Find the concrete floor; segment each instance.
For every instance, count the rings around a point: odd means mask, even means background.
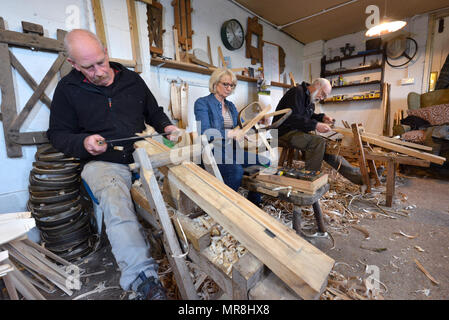
[[[350,228],[348,235],[334,234],[335,246],[332,250],[332,243],[324,238],[311,242],[338,262],[344,262],[336,265],[335,270],[346,276],[359,276],[366,279],[366,265],[378,267],[381,287],[385,299],[423,300],[432,299],[449,299],[449,178],[445,180],[407,174],[397,179],[396,200],[407,196],[407,203],[416,207],[411,213],[409,217],[399,216],[394,219],[379,216],[375,219],[363,219],[360,225],[370,232],[370,237],[367,241],[360,231]],[[109,243],[106,241],[105,245],[97,252],[78,262],[81,268],[85,268],[85,274],[106,271],[98,275],[85,276],[81,278],[82,288],[70,297],[58,291],[53,294],[43,294],[49,299],[59,299],[68,300],[95,289],[103,281],[106,287],[114,287],[119,286],[120,273],[111,252]],[[125,300],[129,299],[130,292],[125,292],[120,289],[111,289],[89,295],[82,299]],[[438,281],[440,285],[434,285],[416,265],[414,259],[420,262],[433,278]],[[367,248],[387,248],[380,253],[360,248],[360,246]],[[408,235],[417,236],[413,240],[396,233],[401,231]],[[422,248],[424,252],[418,251],[415,246]]]
[[[330,250],[332,244],[325,240],[315,241],[315,245],[338,262],[345,262],[334,269],[346,276],[359,276],[366,279],[366,265],[379,267],[379,281],[387,287],[380,285],[385,299],[421,300],[436,299],[449,300],[449,179],[444,180],[427,177],[409,175],[397,179],[396,199],[406,196],[408,204],[417,206],[408,217],[395,215],[396,220],[385,217],[378,217],[374,219],[363,219],[359,225],[364,227],[370,234],[370,238],[366,241],[364,234],[357,230],[349,228],[349,234],[345,236],[336,234],[334,236],[336,243],[335,248]],[[435,286],[416,265],[415,258],[439,284]],[[367,248],[386,248],[385,252],[377,252],[360,248],[360,246]],[[399,234],[401,231],[408,235],[417,237],[412,239]],[[422,248],[424,252],[419,251],[415,246]]]

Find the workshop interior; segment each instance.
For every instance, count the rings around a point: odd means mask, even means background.
[[[0,160],[0,300],[247,300],[263,301],[298,300],[449,300],[449,4],[448,0],[325,0],[321,1],[259,0],[17,0],[0,2]],[[180,314],[196,314],[187,304]]]

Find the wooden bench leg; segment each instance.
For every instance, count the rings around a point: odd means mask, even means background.
[[[386,193],[386,205],[387,207],[391,207],[393,202],[393,199],[395,191],[395,184],[396,166],[394,160],[389,160],[387,166],[387,170],[388,170],[387,174]]]
[[[262,278],[264,267],[263,263],[261,262],[249,252],[247,252],[233,265],[232,270],[232,276],[233,300],[248,300],[248,293],[251,288]]]

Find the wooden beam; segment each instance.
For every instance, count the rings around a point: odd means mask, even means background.
[[[393,202],[393,199],[395,191],[395,183],[396,169],[396,165],[394,160],[389,160],[387,166],[387,175],[386,196],[386,205],[387,207],[391,207]]]
[[[412,156],[421,159],[430,161],[430,162],[442,165],[446,160],[444,157],[438,156],[428,153],[419,151],[414,149],[399,145],[395,143],[390,142],[378,137],[377,138],[372,134],[368,135],[362,132],[361,137],[362,141],[368,142],[373,145],[375,145],[394,151]],[[348,130],[344,128],[334,128],[333,130],[343,134],[348,135]]]
[[[221,47],[219,45],[218,48],[218,52],[221,63],[222,61],[222,66],[223,68],[227,68],[227,64],[224,58]]]
[[[101,0],[91,0],[94,18],[95,22],[96,34],[100,40],[103,44],[104,48],[108,49],[106,35],[105,31],[103,18],[101,6]]]
[[[127,0],[128,16],[131,40],[132,54],[133,59],[136,63],[134,69],[135,72],[140,73],[142,72],[142,65],[140,47],[138,27],[136,10],[135,5],[135,0]]]
[[[10,53],[7,43],[0,43],[0,74],[1,102],[0,109],[2,113],[2,124],[4,133],[7,156],[10,157],[22,157],[22,150],[21,146],[15,143],[8,137],[7,133],[10,125],[17,115],[16,100],[14,89],[14,84],[11,67]],[[0,33],[5,30],[4,18],[0,17]]]
[[[72,71],[72,66],[66,59],[65,61],[61,67],[60,70],[60,78],[62,78]],[[64,42],[64,39],[67,33],[67,31],[61,29],[57,29],[57,40]]]
[[[365,156],[364,149],[359,131],[358,125],[354,123],[354,124],[351,125],[353,134],[354,143],[356,146],[358,150],[358,156],[359,164],[363,182],[367,187],[366,191],[369,193],[371,192],[370,177],[369,179],[368,171],[366,166],[367,164]]]
[[[14,46],[29,48],[34,50],[51,51],[63,52],[65,50],[63,42],[58,40],[44,37],[40,36],[36,34],[26,34],[18,32],[12,31],[4,30],[0,32],[0,43],[4,43],[9,45]]]
[[[136,64],[136,61],[134,60],[123,59],[115,58],[110,58],[108,59],[112,62],[116,62],[121,64],[126,67],[135,68]]]
[[[248,293],[250,289],[254,287],[259,280],[262,279],[264,269],[264,265],[255,257],[249,252],[246,252],[232,267],[233,300],[248,300]]]
[[[211,49],[210,38],[211,37],[207,36],[207,51],[209,60],[209,64],[215,67],[213,63],[212,54]]]

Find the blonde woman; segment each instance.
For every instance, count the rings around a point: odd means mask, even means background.
[[[261,162],[256,155],[251,156],[242,150],[238,150],[233,140],[234,134],[233,128],[237,127],[238,112],[233,102],[226,99],[234,92],[237,85],[237,77],[228,69],[216,69],[212,74],[209,81],[209,87],[210,95],[197,99],[194,105],[194,111],[196,119],[200,123],[199,128],[200,134],[207,136],[209,141],[214,140],[214,155],[220,172],[224,181],[224,183],[236,191],[239,189],[243,175],[243,168],[253,165],[260,165]],[[248,200],[257,205],[260,203],[260,194],[249,191]],[[239,158],[238,153],[243,156]],[[264,159],[266,163],[269,160]],[[253,160],[251,164],[250,158]]]

